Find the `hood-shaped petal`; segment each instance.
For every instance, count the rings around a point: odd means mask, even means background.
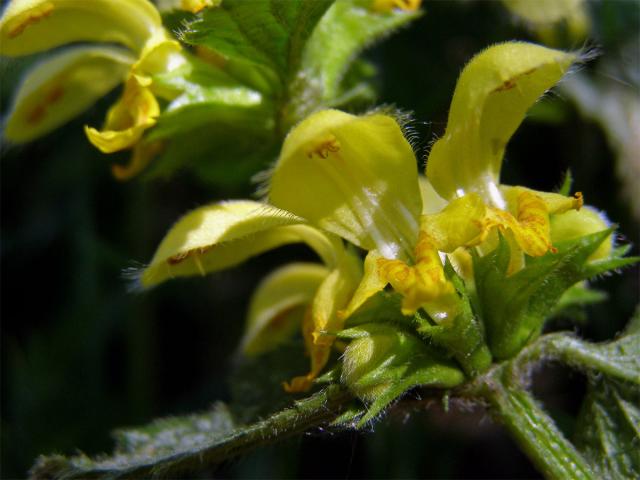
[[[477,191],[488,201],[498,207],[503,208],[497,187],[504,151],[507,143],[524,118],[526,112],[544,92],[557,83],[576,59],[577,55],[523,42],[509,42],[490,47],[474,57],[464,69],[458,80],[451,105],[445,134],[432,147],[427,164],[427,176],[435,189],[443,198],[451,199],[470,191]]]
[[[124,49],[110,47],[83,46],[69,49],[49,57],[29,71],[20,85],[4,128],[4,135],[9,141],[21,143],[33,140],[59,127],[85,110],[98,99],[121,83],[134,60]]]
[[[256,355],[271,350],[300,328],[305,306],[310,305],[319,287],[331,271],[327,268],[319,264],[309,263],[295,263],[284,266],[273,272],[261,282],[254,293],[250,303],[245,333],[241,343],[242,351],[248,355]]]
[[[162,28],[162,22],[159,14],[153,4],[147,0],[12,0],[7,6],[0,20],[0,55],[9,56],[18,56],[36,53],[69,43],[91,41],[117,43],[125,46],[136,52],[140,52],[149,38]]]
[[[343,251],[339,239],[329,237],[313,227],[306,225],[304,220],[278,208],[252,201],[230,201],[201,207],[187,214],[172,227],[159,246],[151,262],[139,276],[142,287],[148,288],[174,277],[200,275],[230,267],[260,253],[286,244],[303,242],[308,244],[321,258],[327,266],[334,267]]]
[[[381,114],[372,114],[359,117],[335,110],[325,110],[312,115],[295,127],[287,136],[270,182],[269,199],[274,205],[288,210],[331,232],[336,234],[365,249],[378,249],[387,259],[410,254],[418,234],[418,218],[421,212],[421,204],[415,156],[400,127],[393,117]]]

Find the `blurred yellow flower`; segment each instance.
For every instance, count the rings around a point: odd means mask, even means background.
[[[152,75],[176,68],[184,62],[179,44],[169,36],[154,5],[147,0],[95,0],[86,3],[72,0],[13,0],[7,6],[0,21],[0,54],[12,57],[34,54],[64,45],[83,42],[81,44],[52,54],[27,73],[17,93],[5,126],[4,135],[9,141],[20,143],[35,139],[62,125],[80,113],[120,83],[124,83],[123,94],[110,110],[102,130],[86,127],[87,137],[101,152],[110,153],[136,146],[146,130],[154,125],[160,112],[153,86]],[[105,45],[97,45],[84,42],[99,42]]]

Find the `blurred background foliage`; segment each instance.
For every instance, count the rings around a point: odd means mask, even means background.
[[[171,179],[138,179],[120,184],[111,177],[108,159],[88,144],[81,125],[99,124],[107,106],[116,98],[116,92],[91,108],[85,115],[37,142],[17,147],[2,146],[1,204],[2,214],[2,364],[1,379],[2,477],[23,477],[38,453],[73,453],[77,447],[90,455],[112,449],[109,433],[114,427],[146,423],[152,418],[204,409],[217,400],[266,395],[259,387],[242,381],[243,370],[260,367],[269,372],[269,359],[243,367],[236,352],[249,296],[262,276],[288,259],[313,258],[303,246],[267,253],[237,268],[201,278],[171,282],[145,294],[129,293],[121,271],[149,258],[168,227],[188,209],[219,199],[249,197],[256,187],[233,168],[234,158],[211,158],[211,172],[179,170]],[[446,415],[441,405],[423,403],[415,393],[371,432],[313,433],[254,453],[223,466],[215,474],[222,477],[323,478],[419,477],[474,478],[530,478],[538,475],[525,457],[485,414],[455,404]],[[536,40],[499,2],[467,1],[425,1],[423,18],[368,51],[366,57],[379,69],[375,80],[380,102],[413,112],[417,151],[422,160],[430,142],[444,130],[447,111],[458,73],[471,56],[491,43],[513,39]],[[575,176],[574,188],[583,192],[588,203],[606,211],[638,253],[638,192],[623,195],[625,178],[616,175],[616,153],[600,125],[591,118],[584,118],[560,90],[537,106],[508,146],[503,180],[548,191],[559,185],[568,167]],[[620,87],[638,95],[640,4],[634,0],[589,2],[594,25],[589,45],[597,47],[601,55],[587,65],[584,72],[601,84]],[[638,268],[598,280],[597,287],[610,293],[608,302],[589,307],[585,321],[576,325],[559,319],[557,325],[576,330],[595,342],[610,338],[622,329],[638,302]],[[586,385],[582,376],[561,368],[547,367],[535,375],[534,389],[569,435]],[[1,61],[1,110],[6,113],[13,90],[28,61]],[[207,139],[200,135],[183,140],[186,154]],[[622,67],[617,74],[605,67],[605,61]],[[240,378],[232,388],[228,378]]]

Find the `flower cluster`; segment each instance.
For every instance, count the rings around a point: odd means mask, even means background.
[[[500,171],[506,145],[530,107],[580,59],[577,55],[528,43],[510,42],[490,47],[473,58],[459,77],[444,135],[430,148],[425,177],[419,174],[415,154],[396,117],[378,111],[359,117],[335,110],[318,111],[297,125],[288,135],[270,177],[266,202],[230,201],[201,207],[183,217],[169,232],[140,278],[143,287],[151,287],[173,277],[196,275],[227,268],[260,253],[289,243],[304,242],[317,252],[321,264],[297,263],[280,268],[261,283],[252,300],[242,345],[245,354],[256,355],[273,348],[300,327],[311,361],[310,372],[285,384],[288,391],[306,391],[328,362],[337,337],[353,340],[343,355],[343,380],[365,399],[390,391],[375,370],[396,371],[406,384],[429,383],[448,387],[488,367],[492,360],[512,355],[536,334],[533,328],[518,334],[518,343],[507,348],[492,348],[463,291],[474,287],[475,261],[506,245],[508,253],[504,274],[511,279],[533,259],[556,254],[556,244],[607,229],[607,224],[593,210],[583,206],[582,196],[538,191],[500,183]],[[404,318],[435,338],[444,338],[444,357],[429,350],[409,332],[382,324],[350,328],[348,323],[360,317]],[[610,239],[590,254],[590,261],[608,257],[612,248]],[[375,301],[387,293],[399,301],[392,312]]]
[[[104,154],[134,148],[132,164],[128,167],[114,166],[114,174],[120,178],[127,178],[137,173],[145,158],[153,154],[153,147],[140,142],[145,131],[155,125],[161,110],[156,96],[170,97],[174,94],[155,87],[152,76],[176,69],[186,62],[180,43],[172,39],[163,26],[160,14],[149,0],[97,0],[87,3],[68,0],[13,0],[7,6],[0,21],[0,55],[12,57],[31,55],[64,45],[77,44],[51,54],[29,71],[21,84],[5,126],[4,135],[11,142],[21,143],[35,139],[57,128],[84,111],[98,99],[120,84],[125,84],[121,96],[108,112],[102,129],[85,126],[86,137]],[[194,10],[202,2],[189,2]]]

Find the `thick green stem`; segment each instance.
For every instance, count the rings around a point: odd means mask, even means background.
[[[547,478],[560,480],[569,479],[579,480],[596,478],[584,459],[558,429],[551,418],[540,407],[529,393],[519,388],[510,388],[499,381],[494,382],[487,382],[481,392],[484,397],[490,404],[496,417],[512,436],[542,474]]]

